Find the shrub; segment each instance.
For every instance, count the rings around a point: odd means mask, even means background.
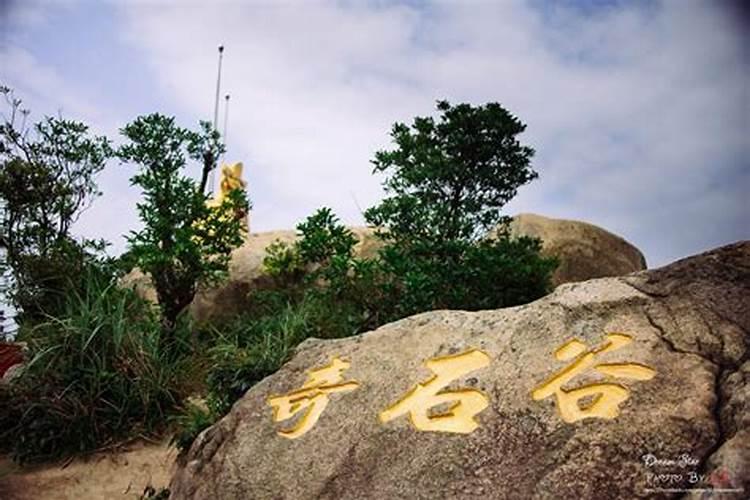
[[[206,379],[207,387],[205,407],[189,403],[176,419],[177,429],[173,442],[181,449],[187,449],[198,434],[228,412],[234,402],[256,383],[276,371],[288,360],[296,346],[311,335],[310,320],[312,303],[305,301],[298,304],[287,304],[278,310],[273,308],[264,316],[249,315],[237,318],[221,330],[214,330],[216,344],[208,350],[209,367]]]
[[[90,267],[85,272],[83,290],[67,296],[61,316],[48,318],[25,334],[32,356],[20,377],[7,386],[0,387],[0,443],[20,462],[41,461],[72,454],[91,451],[135,435],[154,432],[163,427],[167,417],[188,390],[183,383],[189,364],[186,341],[178,335],[165,342],[160,326],[150,307],[131,291],[117,288],[111,275]]]
[[[392,317],[399,317],[432,309],[448,308],[472,310],[512,306],[539,298],[548,291],[551,274],[556,265],[554,260],[541,257],[539,242],[528,238],[512,239],[506,231],[508,218],[501,215],[501,209],[516,193],[518,188],[538,177],[529,164],[535,150],[520,143],[517,137],[527,128],[522,122],[497,103],[475,106],[460,104],[455,107],[442,100],[437,105],[440,117],[416,117],[411,127],[396,122],[391,135],[396,146],[394,150],[376,152],[373,171],[387,174],[384,184],[387,196],[380,204],[367,210],[364,218],[376,227],[386,243],[380,254],[383,270],[389,279],[388,296],[396,298]],[[486,240],[487,231],[499,227],[497,239]]]

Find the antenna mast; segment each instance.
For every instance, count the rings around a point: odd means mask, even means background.
[[[213,123],[214,130],[218,130],[218,122],[219,100],[221,80],[221,72],[224,46],[221,44],[218,48],[219,55],[218,64],[217,81],[216,85],[215,100]],[[214,192],[215,176],[216,165],[215,165],[211,172],[209,186],[209,190],[212,194]]]
[[[226,152],[227,138],[227,131],[228,117],[229,105],[230,95],[226,93],[225,98],[225,110],[223,130],[223,134],[222,138],[225,146],[225,150],[223,154],[225,156]]]

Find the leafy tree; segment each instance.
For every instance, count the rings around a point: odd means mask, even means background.
[[[71,234],[71,228],[80,215],[100,193],[97,189],[95,177],[103,169],[112,152],[108,139],[100,136],[91,136],[87,126],[82,123],[49,116],[27,128],[26,121],[29,112],[21,108],[22,103],[8,87],[0,87],[7,108],[0,125],[0,195],[2,199],[4,215],[0,224],[0,237],[7,253],[7,265],[11,269],[14,280],[13,299],[26,317],[35,317],[43,312],[51,314],[59,301],[61,292],[73,282],[78,282],[84,262],[91,258],[92,252],[103,249],[104,242],[88,240],[77,241]]]
[[[398,299],[393,302],[392,318],[427,310],[444,308],[463,309],[497,308],[528,302],[545,294],[556,262],[539,256],[539,241],[528,238],[511,239],[507,231],[508,218],[501,215],[501,209],[516,193],[518,188],[538,177],[529,164],[535,150],[520,143],[517,137],[527,126],[497,103],[474,107],[468,104],[451,105],[445,101],[438,101],[439,118],[416,117],[411,128],[399,123],[394,124],[391,135],[396,146],[394,150],[376,152],[374,171],[388,174],[384,186],[388,196],[378,205],[367,210],[365,216],[368,222],[377,227],[386,244],[380,254],[382,270],[389,278],[384,296]],[[497,239],[486,239],[487,231],[499,226]]]
[[[401,241],[475,241],[489,229],[506,220],[500,214],[501,207],[516,194],[518,188],[538,177],[529,164],[535,150],[521,144],[517,137],[527,126],[496,102],[476,107],[466,104],[451,106],[447,101],[439,101],[436,108],[442,113],[437,121],[432,117],[416,117],[411,128],[402,123],[395,123],[390,134],[397,149],[377,152],[373,161],[374,172],[389,174],[383,185],[388,196],[381,204],[366,211],[365,215],[368,222],[383,229],[388,238]]]
[[[177,126],[174,119],[157,113],[140,117],[121,130],[129,142],[118,148],[117,155],[121,160],[138,164],[139,169],[130,182],[143,188],[144,200],[136,206],[144,228],[131,234],[129,238],[130,251],[141,270],[151,275],[162,312],[164,327],[173,330],[178,316],[193,299],[198,286],[214,283],[225,276],[231,250],[241,244],[243,238],[240,220],[232,215],[246,212],[250,206],[243,190],[232,191],[217,209],[207,208],[201,188],[194,180],[182,174],[188,157],[199,162],[210,156],[217,158],[223,150],[219,135],[208,123],[201,123],[201,130],[196,132]]]

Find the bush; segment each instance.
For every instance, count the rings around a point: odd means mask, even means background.
[[[177,335],[165,343],[158,320],[149,306],[131,291],[117,288],[110,274],[91,267],[85,271],[83,291],[70,294],[64,304],[64,311],[59,317],[49,317],[25,334],[32,356],[20,377],[7,386],[0,387],[0,444],[20,462],[41,461],[97,449],[135,435],[152,433],[164,427],[166,419],[189,389],[184,383],[189,362],[186,340]]]
[[[472,310],[513,306],[534,300],[546,294],[556,261],[540,256],[540,242],[528,238],[512,239],[506,232],[508,219],[500,210],[516,193],[518,188],[538,177],[530,164],[535,150],[520,143],[518,137],[527,128],[522,122],[497,103],[474,106],[440,101],[437,105],[440,117],[416,117],[411,127],[398,123],[394,124],[391,134],[395,150],[377,152],[373,161],[375,172],[388,174],[383,184],[387,197],[378,205],[365,211],[365,219],[376,228],[386,244],[380,253],[383,270],[389,282],[385,296],[391,297],[391,319],[429,310],[446,308]],[[492,240],[486,239],[488,230],[498,228],[498,237]]]
[[[550,276],[557,264],[555,259],[539,256],[540,241],[532,238],[513,239],[504,236],[497,239],[485,240],[475,243],[456,241],[437,243],[425,242],[404,247],[397,245],[387,245],[381,253],[382,265],[390,279],[388,296],[392,298],[390,317],[394,319],[430,310],[445,309],[474,310],[503,308],[527,303],[547,294]]]
[[[209,367],[206,379],[207,389],[205,407],[193,404],[187,405],[176,421],[178,429],[172,441],[181,449],[187,449],[198,434],[228,412],[234,402],[244,395],[247,390],[265,377],[275,372],[288,360],[296,346],[312,333],[310,322],[311,302],[304,301],[294,305],[287,303],[281,310],[272,309],[264,316],[250,315],[238,318],[220,330],[215,330],[216,345],[208,350]]]

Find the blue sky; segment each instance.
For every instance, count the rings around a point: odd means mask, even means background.
[[[527,212],[590,221],[621,235],[639,247],[653,266],[750,236],[748,196],[750,185],[748,26],[728,1],[463,1],[441,2],[205,1],[189,0],[75,1],[0,0],[0,82],[13,87],[36,117],[58,113],[87,122],[95,131],[116,138],[117,129],[140,114],[156,111],[175,115],[183,126],[212,117],[217,45],[226,45],[222,91],[231,94],[227,160],[244,162],[254,209],[250,219],[253,231],[290,228],[321,205],[331,206],[347,224],[362,224],[361,212],[381,198],[380,179],[370,175],[373,151],[388,146],[390,124],[433,112],[435,99],[476,103],[499,101],[529,125],[523,139],[537,149],[534,165],[541,178],[522,189],[507,207],[508,214]],[[128,182],[133,167],[112,162],[98,180],[103,194],[75,226],[79,234],[109,239],[114,254],[124,249],[123,235],[139,226],[134,206],[140,195]]]

